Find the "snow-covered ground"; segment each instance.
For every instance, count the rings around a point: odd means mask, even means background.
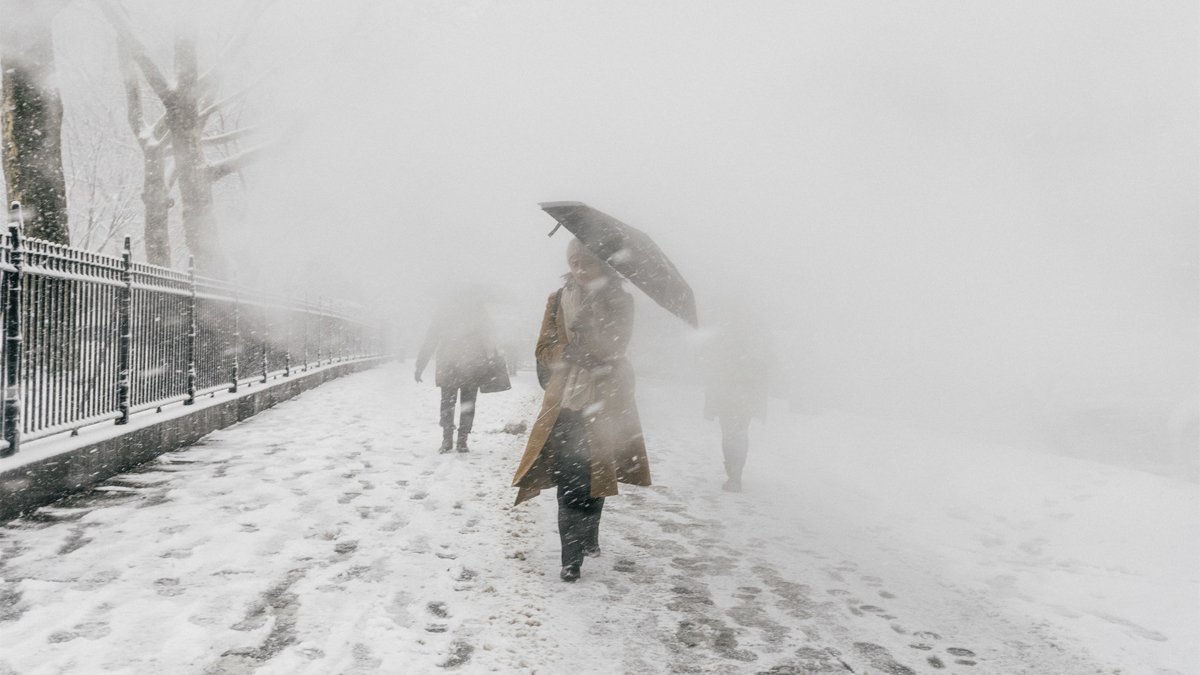
[[[438,455],[437,390],[411,382],[410,365],[399,364],[334,381],[93,490],[0,529],[0,673],[407,673],[442,672],[633,673],[1200,673],[1200,546],[1197,485],[1099,464],[985,445],[853,418],[800,416],[774,409],[767,426],[755,426],[744,494],[724,494],[717,429],[699,419],[700,393],[689,388],[643,381],[638,392],[657,486],[627,489],[605,507],[601,557],[587,560],[581,583],[559,582],[553,496],[514,508],[509,480],[525,439],[503,427],[531,419],[541,392],[527,373],[505,394],[482,395],[471,454]]]

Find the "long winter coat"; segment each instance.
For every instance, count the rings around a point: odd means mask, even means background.
[[[651,484],[650,471],[634,396],[634,373],[624,354],[632,335],[633,301],[629,294],[615,286],[600,291],[593,304],[597,320],[595,330],[576,335],[579,342],[573,349],[581,351],[598,360],[601,365],[592,371],[596,379],[598,405],[584,415],[589,439],[588,448],[591,460],[591,497],[616,496],[619,482],[643,486]],[[535,353],[538,363],[550,369],[550,376],[539,415],[535,422],[513,482],[518,489],[517,504],[538,494],[540,490],[555,487],[554,461],[547,443],[560,411],[569,368],[564,367],[563,353],[571,339],[561,311],[557,311],[558,297],[556,293],[549,296]]]
[[[701,360],[706,386],[704,413],[705,418],[725,418],[730,420],[758,418],[765,420],[768,406],[768,395],[776,365],[775,353],[768,334],[747,325],[727,325],[717,330],[702,347]]]
[[[482,308],[442,308],[436,315],[429,329],[417,359],[416,366],[418,372],[423,372],[432,356],[436,361],[435,382],[437,386],[449,388],[477,388],[488,376],[488,353],[495,350],[491,343],[489,321],[481,314]]]

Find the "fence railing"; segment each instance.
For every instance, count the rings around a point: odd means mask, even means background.
[[[327,364],[382,355],[382,324],[332,306],[238,288],[229,282],[131,261],[128,237],[121,257],[113,257],[38,240],[21,238],[19,223],[12,223],[0,239],[0,309],[3,313],[4,340],[0,346],[4,391],[0,417],[0,457],[16,454],[22,442],[108,420],[124,425],[133,413],[174,403],[193,404],[198,397],[291,375]]]

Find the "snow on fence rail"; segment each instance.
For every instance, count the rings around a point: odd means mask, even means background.
[[[16,454],[22,442],[108,420],[125,425],[132,413],[173,403],[193,404],[197,398],[224,389],[234,392],[250,383],[306,371],[316,366],[379,355],[383,350],[381,325],[362,316],[279,295],[248,291],[224,281],[132,261],[128,236],[121,257],[108,256],[34,239],[22,239],[18,222],[0,235],[0,310],[3,314],[4,340],[0,347],[4,392],[0,423],[3,434],[0,457]]]

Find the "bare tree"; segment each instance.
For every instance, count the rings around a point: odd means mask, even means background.
[[[145,174],[143,201],[146,207],[146,246],[151,262],[168,263],[171,248],[166,225],[170,206],[169,193],[172,186],[178,185],[185,240],[199,270],[209,275],[224,276],[225,264],[219,243],[214,209],[213,184],[257,159],[275,144],[267,144],[232,153],[210,162],[204,148],[227,147],[247,135],[251,130],[221,128],[211,135],[206,131],[221,112],[244,96],[250,87],[218,99],[218,67],[201,74],[194,39],[182,35],[175,38],[173,80],[154,62],[146,45],[138,38],[126,13],[112,0],[100,0],[99,6],[116,31],[124,71],[129,123],[143,151]],[[247,16],[236,23],[239,28],[218,59],[218,66],[226,62],[244,46],[256,21],[269,2],[250,3]],[[147,124],[135,67],[162,106],[162,118],[153,124]],[[167,146],[170,150],[171,168],[166,170]]]
[[[29,236],[64,244],[69,244],[69,236],[65,180],[63,171],[61,134],[63,113],[61,99],[53,83],[55,66],[52,19],[67,4],[67,0],[31,3],[3,0],[0,4],[0,13],[4,18],[0,32],[0,69],[2,73],[3,169],[9,200],[23,202]]]
[[[124,179],[124,174],[114,167],[113,159],[127,157],[128,150],[119,146],[111,135],[93,125],[68,116],[64,123],[64,162],[69,169],[66,179],[72,214],[71,227],[73,245],[89,250],[101,251],[120,240],[134,222],[137,215],[135,206],[138,190]]]

